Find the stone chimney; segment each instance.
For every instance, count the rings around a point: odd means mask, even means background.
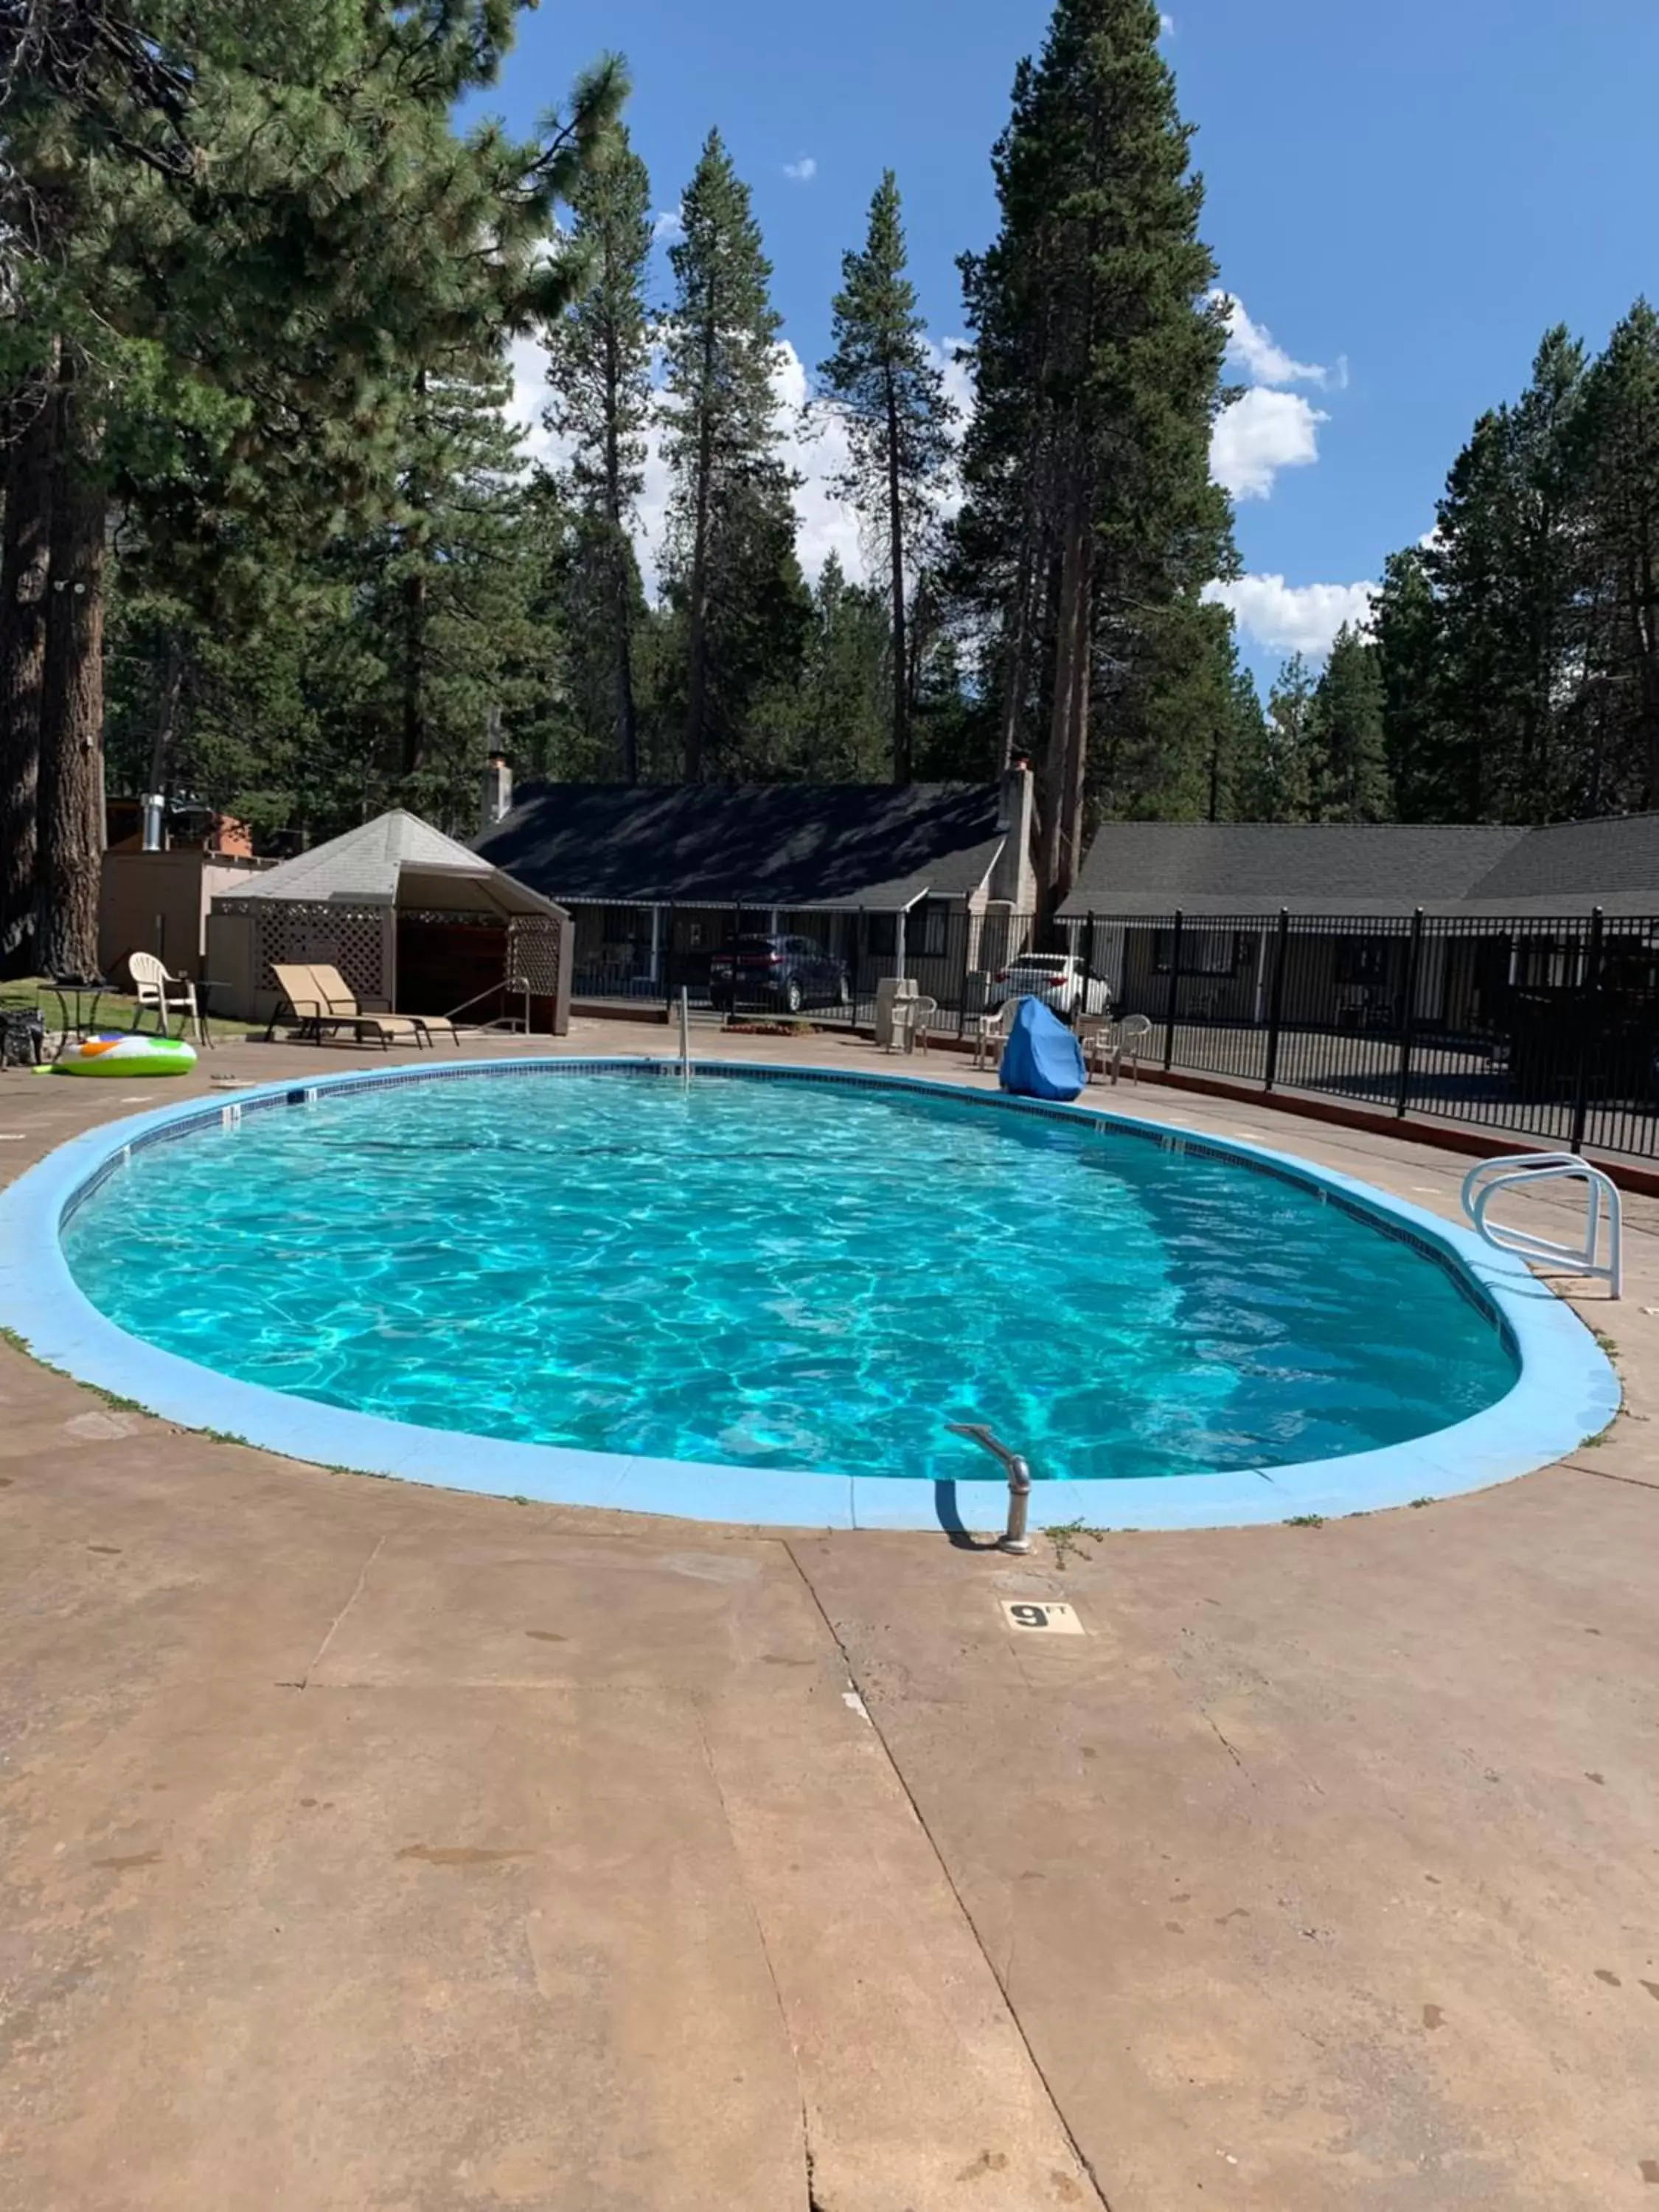
[[[489,755],[484,772],[481,817],[482,831],[486,834],[512,810],[514,782],[512,769],[505,755],[497,749]]]
[[[1036,824],[1033,775],[1025,756],[1016,753],[1003,773],[1000,784],[998,826],[1006,841],[992,870],[988,888],[990,900],[1006,903],[1021,914],[1034,913],[1036,904],[1036,877],[1033,851]]]

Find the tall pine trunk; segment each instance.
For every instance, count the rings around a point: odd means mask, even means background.
[[[36,886],[38,786],[50,559],[50,520],[57,398],[54,369],[31,381],[17,399],[23,417],[9,455],[5,479],[3,536],[0,542],[0,976],[17,975],[32,970]]]
[[[404,776],[412,777],[423,767],[426,750],[425,672],[428,580],[423,572],[405,576],[403,586],[404,639],[402,693],[401,765]]]
[[[1066,442],[1066,498],[1060,546],[1060,574],[1048,736],[1043,764],[1040,900],[1044,927],[1051,926],[1076,874],[1075,854],[1084,763],[1081,750],[1086,738],[1086,696],[1090,676],[1088,572],[1091,508],[1079,453],[1075,417]]]
[[[888,492],[890,540],[893,708],[892,742],[894,783],[908,786],[912,775],[906,630],[903,526],[896,392],[890,363],[886,373]]]
[[[84,396],[67,361],[60,374],[50,538],[51,565],[40,731],[36,958],[47,975],[92,975],[97,969],[99,893],[104,841],[102,641],[106,495],[95,473],[95,428],[85,419]]]
[[[703,382],[699,395],[699,431],[689,631],[688,702],[684,742],[684,777],[689,781],[699,781],[702,774],[707,693],[708,584],[708,546],[713,472],[713,402],[714,359],[717,331],[715,300],[711,288],[707,304],[703,331]]]
[[[627,556],[618,426],[621,368],[615,329],[606,334],[605,505],[610,536],[609,556],[612,574],[612,618],[615,639],[618,755],[623,781],[631,786],[639,781],[637,720],[633,681],[632,644],[632,601]]]

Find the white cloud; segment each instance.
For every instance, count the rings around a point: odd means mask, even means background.
[[[1159,18],[1159,35],[1166,39],[1173,38],[1176,34],[1176,21],[1172,15],[1166,12],[1161,12]]]
[[[808,183],[814,179],[817,172],[817,164],[815,158],[809,155],[804,155],[797,161],[783,164],[782,173],[787,179],[799,183]]]
[[[654,216],[652,231],[653,241],[659,243],[672,243],[684,235],[684,222],[681,204],[678,204],[673,209],[659,211]]]
[[[1309,465],[1318,459],[1317,426],[1330,418],[1301,395],[1259,386],[1249,388],[1222,411],[1212,428],[1210,460],[1212,475],[1237,500],[1268,497],[1279,470]]]
[[[1322,387],[1333,382],[1346,384],[1346,361],[1334,372],[1322,364],[1297,362],[1274,341],[1267,327],[1254,321],[1237,296],[1218,290],[1210,295],[1225,307],[1228,325],[1227,362],[1255,385],[1281,386],[1306,381]]]
[[[1231,607],[1239,629],[1257,644],[1270,649],[1323,656],[1343,623],[1363,624],[1368,620],[1376,587],[1374,583],[1289,585],[1280,574],[1255,574],[1206,586],[1203,597]]]

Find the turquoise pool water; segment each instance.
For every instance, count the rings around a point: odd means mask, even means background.
[[[68,1263],[87,1297],[130,1334],[227,1375],[332,1405],[441,1429],[626,1454],[845,1474],[998,1480],[994,1463],[945,1431],[948,1420],[983,1420],[1028,1454],[1040,1479],[1169,1476],[1318,1459],[1401,1443],[1475,1413],[1510,1390],[1518,1370],[1507,1340],[1442,1265],[1296,1183],[1113,1130],[1000,1111],[972,1099],[775,1082],[565,1074],[466,1078],[340,1092],[142,1151],[76,1211],[63,1236]]]

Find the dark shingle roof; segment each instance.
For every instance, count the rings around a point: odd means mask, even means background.
[[[1383,824],[1181,824],[1128,823],[1105,825],[1097,835],[1063,914],[1164,915],[1178,907],[1191,914],[1335,913],[1409,914],[1416,906],[1460,905],[1528,833],[1516,827]]]
[[[1599,905],[1610,914],[1659,915],[1659,815],[1645,814],[1533,828],[1510,849],[1475,887],[1468,904],[1478,912],[1583,914]]]
[[[475,842],[475,850],[538,892],[563,902],[747,903],[792,908],[862,905],[882,909],[904,908],[923,895],[963,896],[982,883],[1002,843],[997,786],[927,783],[907,786],[697,785],[623,787],[546,783],[521,786],[513,811]]]

